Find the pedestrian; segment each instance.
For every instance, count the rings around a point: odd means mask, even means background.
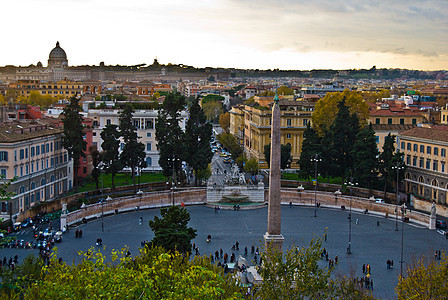
[[[386,262],[387,265],[387,269],[390,269],[390,260],[387,260],[387,264]]]
[[[199,248],[200,247],[196,247],[196,255],[200,255]]]
[[[244,255],[247,256],[248,252],[248,250],[246,246],[244,250]]]
[[[369,274],[370,276],[371,270],[370,264],[367,264],[366,269],[368,276]]]
[[[327,252],[325,256],[326,261],[330,260],[329,259],[329,253]]]
[[[441,257],[441,252],[442,251],[438,250],[438,258],[440,261]]]
[[[327,239],[327,234],[325,232],[324,236],[324,240],[326,243]]]
[[[4,256],[3,261],[3,266],[5,266],[7,262],[7,260],[6,256]]]
[[[251,254],[254,254],[254,246],[251,246]]]
[[[78,238],[79,236],[79,232],[78,228],[75,232],[75,238]]]
[[[356,219],[355,224],[358,225],[359,221],[359,219]]]
[[[214,263],[214,257],[212,253],[210,256],[210,259],[211,263]]]
[[[366,272],[366,266],[367,265],[363,264],[362,269],[363,274],[367,273]]]
[[[218,260],[219,258],[219,252],[217,251],[215,251],[215,259]]]
[[[370,279],[370,287],[372,291],[373,289],[373,279]]]
[[[224,255],[224,264],[227,264],[228,260],[228,255],[226,252]]]
[[[258,263],[258,259],[256,254],[255,253],[254,259],[256,266]]]
[[[391,264],[390,265],[391,269],[393,269],[394,264],[393,260],[391,260]]]
[[[82,230],[79,230],[79,238],[82,238]]]
[[[335,264],[338,264],[338,256],[335,256],[335,260],[334,258]]]
[[[194,251],[195,249],[196,251],[196,247],[194,242],[192,246]]]
[[[239,250],[239,245],[238,241],[236,241],[235,246],[236,246],[236,250]]]
[[[221,247],[220,250],[220,258],[223,258],[223,251]]]
[[[259,255],[259,248],[257,246],[255,254],[258,255]]]

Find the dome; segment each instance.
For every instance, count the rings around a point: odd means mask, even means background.
[[[57,42],[56,45],[56,47],[51,50],[49,57],[50,59],[54,58],[59,59],[67,59],[67,56],[65,51],[60,47],[59,42]]]

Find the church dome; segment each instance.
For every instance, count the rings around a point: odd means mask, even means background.
[[[54,58],[61,59],[67,59],[67,56],[65,51],[60,47],[59,42],[57,42],[56,45],[56,47],[51,50],[49,57],[50,59]]]

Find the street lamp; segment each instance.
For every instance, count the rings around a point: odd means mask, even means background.
[[[407,208],[405,203],[404,202],[401,206],[402,218],[402,226],[401,243],[401,251],[400,268],[400,278],[402,278],[403,264],[403,253],[404,229],[404,217],[406,213],[406,210]]]
[[[315,162],[315,181],[314,183],[315,187],[315,191],[314,208],[314,217],[317,217],[317,209],[316,205],[317,191],[317,163],[322,161],[322,159],[320,159],[318,154],[316,154],[314,158],[311,159],[312,162]]]
[[[349,209],[349,215],[348,219],[349,223],[349,242],[347,250],[347,254],[351,254],[351,232],[352,216],[351,212],[352,202],[352,188],[353,186],[358,184],[359,183],[349,181],[351,182],[349,182],[346,184],[350,186],[350,192]]]
[[[141,202],[143,193],[139,188],[139,190],[136,194],[138,195],[140,199],[139,200],[139,209],[141,206]]]
[[[299,202],[301,202],[301,193],[302,193],[304,189],[305,188],[301,185],[297,187],[298,192],[299,196]]]
[[[398,231],[398,217],[399,211],[398,213],[399,197],[399,170],[403,170],[404,168],[405,167],[400,165],[400,161],[397,161],[397,162],[396,166],[392,166],[392,169],[396,169],[397,178],[396,179],[396,211],[395,209],[396,217],[395,230]]]
[[[338,196],[342,196],[340,195],[342,194],[340,190],[338,189],[335,193],[334,191],[335,199],[335,205],[337,205]]]

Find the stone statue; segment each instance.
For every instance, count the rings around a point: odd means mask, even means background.
[[[246,184],[245,175],[245,173],[240,173],[239,176],[239,183],[240,185],[245,184]]]
[[[232,171],[231,169],[232,174],[232,178],[236,178],[235,179],[239,177],[239,169],[237,165],[238,164],[234,164],[232,167]]]
[[[67,214],[67,205],[64,201],[62,204],[62,214]]]
[[[431,217],[435,217],[436,215],[436,205],[434,201],[433,202],[431,208]]]

